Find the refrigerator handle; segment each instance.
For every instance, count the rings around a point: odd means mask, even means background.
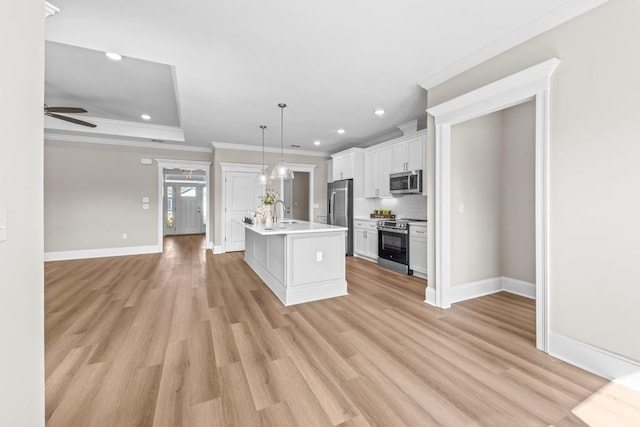
[[[334,224],[335,222],[335,217],[334,219],[335,213],[332,212],[332,207],[335,206],[335,191],[332,191],[329,202],[329,215],[331,219],[331,224]]]
[[[344,210],[344,214],[345,218],[348,218],[348,205],[347,201],[349,200],[349,186],[345,187],[345,197]]]

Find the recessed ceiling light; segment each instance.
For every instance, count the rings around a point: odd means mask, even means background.
[[[116,61],[120,61],[122,58],[122,56],[116,53],[112,52],[106,52],[105,55],[110,59]]]
[[[337,132],[339,134],[344,134],[346,131],[345,130],[341,128],[342,129],[338,129]]]
[[[314,140],[314,145],[319,146],[320,145],[320,141],[316,140],[315,142]]]
[[[383,116],[385,112],[385,110],[381,108],[379,108],[374,111],[375,116],[376,115],[379,116]]]
[[[145,120],[150,120],[151,118],[152,117],[148,114],[143,114],[142,113],[141,118]]]

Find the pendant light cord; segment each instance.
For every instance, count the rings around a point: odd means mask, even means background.
[[[281,109],[281,161],[284,160],[283,153],[283,113],[284,109],[286,106],[286,104],[282,103],[278,104],[278,105]]]
[[[260,127],[262,130],[262,172],[264,175],[265,171],[265,159],[264,161],[265,155],[265,130],[267,126],[265,125],[260,125]]]

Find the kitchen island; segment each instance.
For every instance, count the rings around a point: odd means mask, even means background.
[[[245,261],[267,285],[285,306],[340,296],[347,295],[347,284],[345,274],[345,234],[348,228],[324,224],[296,220],[280,222],[274,227],[245,224]]]

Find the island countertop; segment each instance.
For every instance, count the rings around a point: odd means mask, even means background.
[[[245,228],[261,235],[294,234],[331,232],[340,231],[347,231],[349,228],[338,226],[312,222],[297,220],[286,220],[269,227],[257,224],[249,224],[239,221]]]

